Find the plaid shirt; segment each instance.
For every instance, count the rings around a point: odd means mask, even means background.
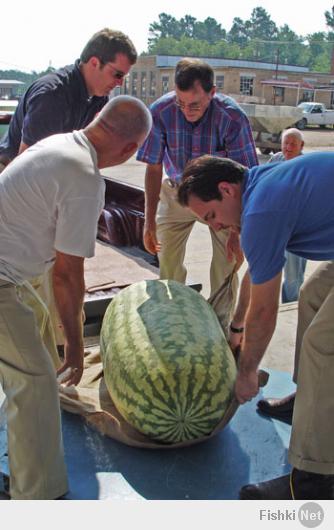
[[[175,92],[170,92],[160,98],[150,106],[153,119],[153,127],[147,139],[137,154],[137,160],[152,164],[158,164],[163,163],[165,171],[173,181],[179,182],[187,162],[191,159],[207,154],[232,159],[248,167],[257,165],[258,161],[250,124],[246,115],[233,99],[226,96],[215,94],[202,118],[197,122],[193,124],[187,121],[181,111],[176,104]]]

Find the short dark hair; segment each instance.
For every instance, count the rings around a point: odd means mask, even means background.
[[[184,58],[177,63],[175,71],[175,84],[178,89],[182,91],[186,91],[192,88],[197,80],[200,84],[205,92],[210,92],[214,85],[214,72],[211,66],[203,61],[198,59],[194,59]]]
[[[81,62],[87,63],[91,57],[96,57],[104,64],[114,61],[116,54],[121,53],[127,56],[131,64],[135,63],[137,59],[137,52],[131,40],[124,33],[114,30],[108,28],[104,28],[93,35],[84,48],[80,57]]]
[[[217,157],[208,155],[204,155],[190,161],[186,166],[182,176],[182,182],[178,190],[178,201],[181,206],[188,206],[190,196],[194,195],[204,202],[215,200],[221,200],[222,196],[218,188],[218,184],[223,181],[231,183],[242,183],[244,178],[246,167],[230,159]]]

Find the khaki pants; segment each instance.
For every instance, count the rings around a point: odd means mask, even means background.
[[[48,310],[50,322],[52,327],[56,343],[56,345],[64,345],[64,335],[63,328],[58,312],[54,296],[52,275],[53,271],[53,268],[50,269],[40,276],[30,279],[30,282],[46,306]]]
[[[157,213],[157,233],[158,239],[161,243],[161,252],[159,253],[160,273],[160,279],[173,279],[182,283],[185,283],[187,271],[184,265],[184,260],[187,240],[196,221],[202,222],[189,210],[180,206],[176,199],[177,189],[172,187],[168,178],[164,177],[162,183],[160,197]],[[234,268],[235,262],[228,262],[226,256],[226,249],[225,247],[228,235],[228,230],[223,230],[216,232],[209,227],[211,237],[213,253],[210,270],[211,296],[214,296],[226,279],[232,272]],[[231,310],[232,312],[235,304],[238,285],[238,280],[237,275],[234,275],[233,284],[233,291],[235,294],[232,301]],[[220,313],[219,308],[217,308],[218,315]]]
[[[0,280],[0,381],[7,399],[8,449],[10,476],[10,493],[12,499],[54,499],[64,494],[68,488],[63,452],[58,391],[54,365],[50,356],[42,341],[34,312],[23,300],[22,292],[24,287],[17,288],[12,284]],[[40,303],[36,297],[35,304]],[[33,294],[32,288],[29,295]]]
[[[306,471],[324,474],[334,474],[334,262],[327,262],[320,265],[313,274],[302,286],[299,299],[298,322],[296,348],[296,365],[295,376],[298,371],[298,381],[289,454],[289,461],[294,467]]]

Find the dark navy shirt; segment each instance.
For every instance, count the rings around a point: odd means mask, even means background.
[[[88,125],[109,99],[105,97],[89,96],[85,82],[79,68],[79,59],[75,64],[67,66],[55,72],[46,75],[35,81],[28,89],[20,101],[11,122],[7,133],[0,143],[0,156],[11,159],[17,156],[21,141],[29,146],[53,134],[70,132],[81,129]]]

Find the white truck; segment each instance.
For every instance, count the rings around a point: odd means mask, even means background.
[[[325,128],[326,126],[330,126],[334,127],[334,110],[328,110],[323,103],[309,102],[304,102],[299,104],[297,108],[299,108],[302,110],[303,114],[302,118],[296,123],[296,127],[301,130],[305,129],[309,125],[318,125],[322,128]]]

